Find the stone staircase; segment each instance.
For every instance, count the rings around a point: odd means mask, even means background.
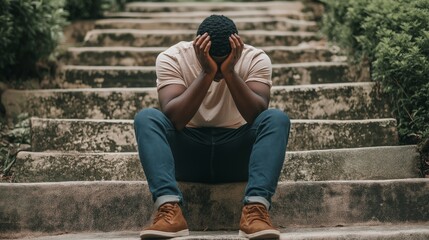
[[[265,49],[273,63],[273,85],[270,107],[283,109],[292,118],[292,127],[288,150],[271,213],[273,221],[281,228],[283,239],[429,239],[429,180],[418,178],[418,157],[414,146],[399,146],[395,120],[390,112],[389,106],[376,84],[370,81],[368,74],[358,73],[345,63],[335,48],[329,47],[317,32],[321,11],[320,5],[309,1],[282,1],[284,2],[226,3],[149,3],[128,3],[126,12],[106,14],[109,18],[96,21],[95,29],[88,32],[83,47],[70,47],[64,57],[65,64],[61,73],[61,89],[9,90],[1,97],[9,118],[25,111],[31,115],[32,148],[30,152],[21,152],[14,167],[17,183],[0,183],[0,237],[25,237],[33,239],[138,239],[138,231],[148,222],[153,209],[151,198],[137,154],[132,122],[135,113],[144,107],[158,107],[154,65],[157,54],[180,40],[193,40],[198,23],[215,11],[230,17],[235,21],[244,42]],[[239,239],[237,232],[245,183],[212,185],[189,183],[179,183],[185,197],[184,212],[192,232],[192,236],[179,239]]]

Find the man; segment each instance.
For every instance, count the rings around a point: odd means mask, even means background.
[[[134,124],[140,158],[157,211],[153,224],[140,233],[142,239],[185,236],[189,234],[187,224],[179,207],[183,199],[176,181],[218,183],[248,181],[243,202],[239,235],[249,238],[279,238],[279,231],[273,227],[268,212],[284,160],[290,127],[290,119],[282,112],[275,109],[268,109],[270,95],[272,66],[269,58],[263,51],[243,43],[232,20],[224,16],[212,15],[204,20],[200,25],[195,40],[191,42],[180,42],[159,55],[156,62],[157,84],[158,94],[161,111],[154,109],[144,109],[136,115]]]

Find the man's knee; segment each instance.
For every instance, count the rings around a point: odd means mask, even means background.
[[[290,128],[291,122],[287,114],[277,109],[267,109],[267,110],[263,112],[265,118],[267,118],[269,123],[274,125],[277,126],[283,126],[287,128]]]
[[[134,118],[134,125],[135,127],[144,126],[157,121],[157,120],[161,120],[164,116],[162,112],[154,108],[146,108],[137,113]]]

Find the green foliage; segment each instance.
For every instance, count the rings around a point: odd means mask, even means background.
[[[398,120],[399,134],[403,143],[415,143],[429,137],[429,0],[361,0],[357,1],[349,0],[340,1],[328,0],[323,0],[327,11],[323,21],[323,32],[327,35],[328,39],[335,42],[347,51],[353,63],[359,62],[365,58],[371,62],[371,72],[374,80],[381,82],[385,92],[389,94],[394,102],[394,112]]]
[[[65,9],[68,13],[68,20],[89,19],[95,19],[103,17],[103,12],[110,10],[118,5],[122,0],[67,0],[65,7]]]
[[[61,0],[52,1],[44,0],[2,0],[0,4],[0,76],[5,80],[12,78],[18,78],[35,75],[36,69],[36,63],[39,61],[47,60],[57,45],[62,33],[62,29],[66,22],[63,7],[64,2]]]
[[[350,60],[360,60],[363,56],[362,48],[360,46],[355,36],[361,36],[364,31],[361,26],[362,21],[366,16],[364,8],[372,0],[347,1],[321,0],[326,4],[326,10],[325,15],[322,21],[322,31],[328,38],[330,40],[336,43],[348,52],[351,57]],[[357,14],[358,12],[362,14]]]
[[[424,177],[429,178],[429,138],[427,138],[427,139],[420,144],[419,143],[418,150],[419,151],[421,158],[421,165],[420,167],[421,171],[421,175]]]
[[[9,11],[9,1],[5,0],[7,1],[0,1],[0,23],[1,21],[0,28],[0,69],[2,69],[10,62],[12,62],[14,57],[12,52],[8,50],[8,46],[12,43],[13,39],[13,23],[12,21],[13,17],[11,13]]]
[[[0,181],[13,181],[13,174],[11,170],[16,161],[17,154],[21,151],[30,150],[30,137],[31,139],[30,130],[30,119],[28,114],[24,113],[17,116],[18,123],[13,126],[10,130],[4,120],[5,119],[0,119],[0,125],[1,129],[0,134]]]
[[[28,113],[22,113],[17,116],[17,122],[13,127],[13,129],[9,130],[6,135],[11,143],[28,144],[30,144],[30,119]]]

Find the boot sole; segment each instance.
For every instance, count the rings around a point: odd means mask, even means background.
[[[244,237],[251,239],[279,239],[280,235],[280,232],[277,230],[265,230],[257,232],[250,234],[248,234],[240,230],[239,231],[239,236]]]
[[[169,238],[178,237],[189,236],[189,230],[187,229],[176,232],[168,232],[152,230],[147,230],[140,232],[140,237],[141,239],[160,238]]]

